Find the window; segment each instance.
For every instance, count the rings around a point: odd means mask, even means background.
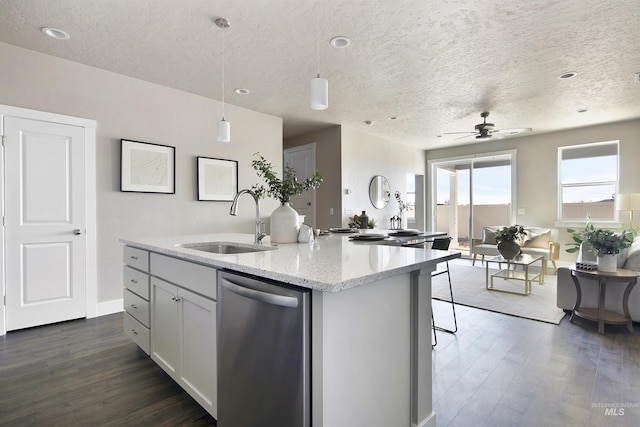
[[[614,197],[618,187],[618,141],[609,142],[559,148],[559,171],[560,183],[559,198],[560,220],[584,220],[588,217],[594,220],[607,221],[615,221]]]
[[[470,253],[472,238],[479,238],[483,227],[504,224],[512,224],[514,216],[513,210],[516,150],[493,153],[486,153],[471,157],[438,160],[431,163],[432,183],[431,213],[432,211],[432,230],[445,231],[452,237],[451,248]]]

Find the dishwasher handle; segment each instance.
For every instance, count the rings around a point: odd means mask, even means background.
[[[268,304],[292,308],[298,308],[298,299],[294,297],[279,295],[252,289],[236,284],[226,278],[222,278],[221,285],[231,292],[244,297]]]

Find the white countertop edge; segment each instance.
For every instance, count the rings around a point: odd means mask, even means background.
[[[224,269],[261,277],[314,290],[331,293],[348,289],[387,278],[419,270],[425,267],[461,257],[459,252],[428,250],[437,254],[437,258],[427,260],[417,263],[345,280],[338,283],[333,283],[311,280],[298,276],[285,274],[240,264],[233,255],[234,263],[224,259],[230,255],[202,255],[190,249],[171,245],[163,245],[147,243],[129,239],[122,238],[118,240],[125,245],[151,251],[157,253],[202,264],[220,269]],[[412,249],[416,251],[425,249]]]

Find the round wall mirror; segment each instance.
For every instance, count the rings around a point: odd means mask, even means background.
[[[370,183],[369,192],[371,202],[375,208],[379,209],[383,209],[388,205],[390,198],[390,189],[388,180],[383,176],[377,175],[372,178]]]

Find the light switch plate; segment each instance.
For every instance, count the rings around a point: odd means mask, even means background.
[[[517,212],[519,216],[520,215],[524,215],[525,213],[525,208],[518,208]]]

